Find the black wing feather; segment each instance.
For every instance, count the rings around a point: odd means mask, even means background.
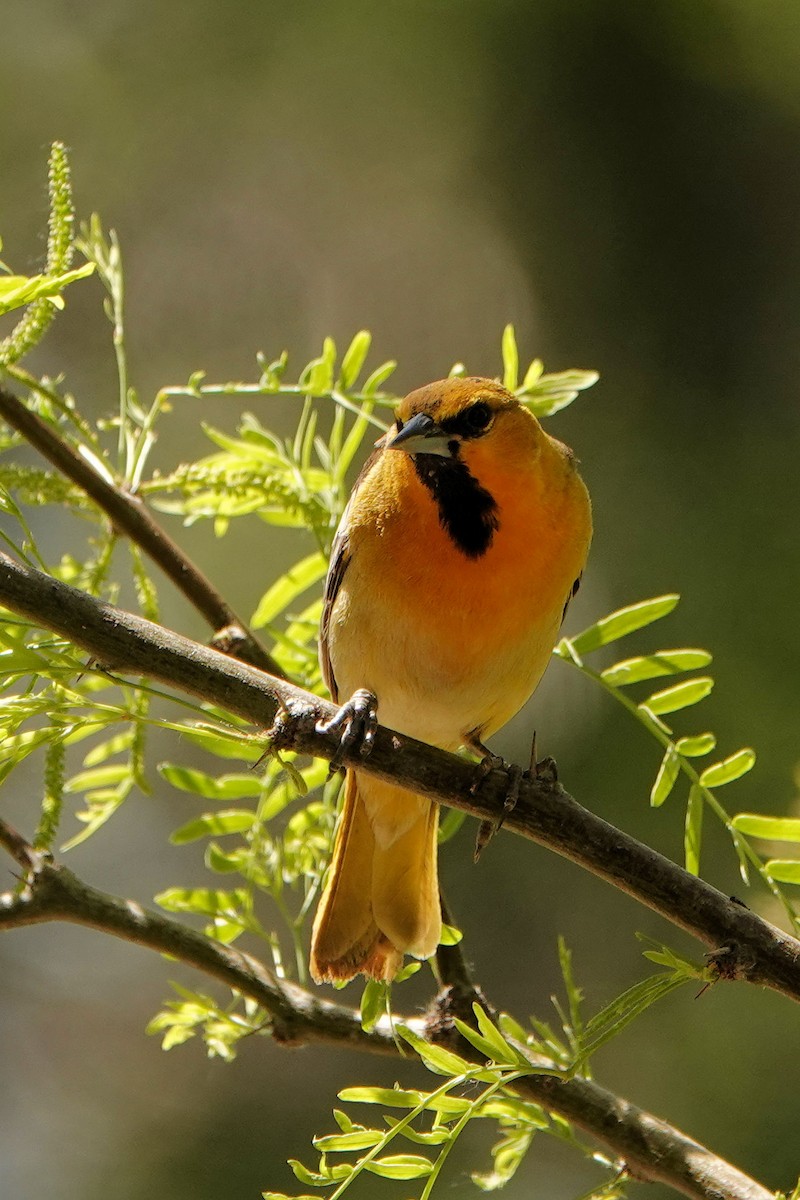
[[[319,655],[323,678],[335,703],[339,702],[338,688],[331,661],[329,639],[331,614],[350,560],[349,531],[349,514],[358,492],[359,487],[380,455],[382,449],[378,448],[369,457],[364,464],[351,493],[350,499],[344,511],[332,545],[331,556],[325,584],[319,638]]]

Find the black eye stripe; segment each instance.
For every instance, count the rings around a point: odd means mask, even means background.
[[[444,419],[439,422],[441,428],[448,434],[455,434],[463,438],[472,438],[480,436],[485,433],[492,423],[493,413],[489,405],[484,401],[477,401],[456,415]]]

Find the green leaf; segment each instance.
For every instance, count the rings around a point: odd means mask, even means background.
[[[466,812],[455,809],[446,810],[440,821],[438,832],[438,844],[441,845],[450,840],[456,834],[463,824],[467,816]]]
[[[180,790],[192,793],[211,800],[224,801],[260,796],[263,786],[258,776],[254,774],[236,773],[215,777],[196,769],[179,766],[175,764],[161,763],[157,768],[162,777],[170,784]]]
[[[252,853],[249,847],[241,846],[230,852],[226,852],[214,842],[210,842],[207,846],[204,853],[204,860],[208,868],[214,872],[226,874],[236,872],[242,873],[250,865],[252,858]]]
[[[177,912],[189,912],[207,915],[228,914],[233,913],[247,902],[247,894],[245,889],[236,889],[232,891],[198,888],[186,888],[172,887],[154,896],[156,904],[168,911]]]
[[[103,788],[116,784],[130,776],[130,765],[126,764],[113,764],[84,771],[73,776],[65,785],[64,790],[69,793],[82,792],[97,788]]]
[[[246,831],[251,829],[256,819],[256,815],[253,811],[243,810],[224,810],[219,812],[205,814],[185,824],[170,835],[170,842],[175,845],[187,844],[205,837],[223,836]]]
[[[747,835],[769,840],[785,841],[794,843],[800,841],[800,818],[780,817],[775,817],[743,812],[733,817],[732,824],[736,830]]]
[[[262,1200],[319,1200],[319,1196],[313,1196],[309,1194],[290,1196],[284,1193],[271,1192],[262,1192]]]
[[[63,300],[59,305],[60,293],[70,284],[93,273],[96,268],[92,262],[81,267],[58,275],[16,276],[7,276],[0,278],[0,315],[28,304],[36,300],[48,299],[59,307],[63,307]]]
[[[455,1025],[460,1035],[491,1062],[505,1062],[507,1058],[507,1050],[500,1059],[497,1058],[493,1044],[485,1038],[475,1029],[459,1018],[454,1018]]]
[[[511,1038],[518,1042],[524,1046],[527,1042],[530,1033],[513,1017],[505,1013],[499,1014],[499,1024],[501,1031],[507,1038]]]
[[[440,937],[439,944],[445,946],[451,946],[460,943],[463,938],[463,932],[456,927],[448,924],[443,924]]]
[[[500,1065],[528,1065],[526,1060],[511,1046],[498,1028],[479,1004],[473,1003],[472,1007],[478,1024],[478,1031],[457,1018],[455,1019],[458,1030],[470,1043],[490,1060]]]
[[[429,1069],[436,1073],[448,1076],[456,1076],[471,1070],[472,1065],[458,1055],[441,1047],[429,1043],[422,1038],[407,1026],[398,1023],[396,1029],[400,1036],[411,1045]]]
[[[364,385],[363,390],[364,394],[370,396],[374,394],[391,375],[395,370],[398,363],[394,360],[388,360],[382,364],[369,376]]]
[[[362,330],[355,335],[343,357],[340,369],[339,380],[341,387],[346,390],[352,387],[358,377],[365,361],[371,345],[371,335],[368,331]]]
[[[710,677],[698,677],[698,678],[681,683],[653,694],[639,707],[647,708],[651,714],[662,715],[680,710],[698,703],[710,693],[714,685],[714,680]]]
[[[251,620],[251,625],[255,628],[260,628],[272,621],[283,612],[301,594],[325,576],[327,569],[327,561],[321,553],[317,551],[303,559],[292,567],[272,585],[262,597]]]
[[[385,982],[369,978],[363,990],[360,1003],[361,1027],[368,1032],[375,1026],[387,1009],[388,987]]]
[[[389,1107],[397,1107],[411,1110],[417,1107],[424,1098],[424,1093],[419,1091],[396,1088],[387,1088],[366,1086],[347,1087],[337,1094],[342,1101],[349,1103],[366,1103],[383,1105]]]
[[[343,1133],[351,1132],[357,1129],[362,1129],[363,1127],[354,1123],[347,1113],[339,1109],[333,1109],[332,1114]]]
[[[711,752],[716,747],[716,738],[713,733],[707,732],[701,734],[681,737],[676,743],[676,748],[682,757],[699,757]]]
[[[601,672],[602,679],[611,686],[626,686],[640,681],[704,667],[711,662],[712,657],[707,651],[696,649],[679,649],[673,650],[659,651],[651,655],[636,657],[619,662]]]
[[[582,1055],[590,1055],[615,1036],[627,1025],[655,1002],[686,982],[689,976],[677,971],[669,971],[649,978],[635,984],[613,1000],[588,1022],[583,1032]]]
[[[402,968],[397,972],[392,983],[400,984],[415,974],[423,967],[420,961],[411,960]]]
[[[543,375],[544,367],[543,361],[539,358],[534,358],[530,364],[523,381],[521,390],[525,392],[534,388]]]
[[[678,594],[667,594],[625,607],[610,614],[569,640],[574,650],[580,655],[588,654],[601,647],[615,641],[668,615],[676,606],[680,598]]]
[[[304,1184],[317,1187],[329,1185],[336,1177],[334,1174],[320,1174],[312,1172],[307,1168],[298,1160],[289,1158],[287,1161],[289,1166],[299,1181]]]
[[[699,875],[704,803],[702,791],[698,786],[693,784],[690,789],[686,813],[684,839],[685,867],[690,874]]]
[[[741,777],[752,769],[756,760],[756,753],[751,748],[743,748],[724,760],[711,765],[704,770],[700,777],[700,783],[709,788],[721,787]]]
[[[362,443],[372,420],[372,410],[375,402],[369,399],[364,402],[356,419],[353,423],[341,448],[338,457],[334,474],[334,478],[337,484],[341,484],[351,463]]]
[[[660,807],[668,797],[672,790],[680,772],[681,760],[674,747],[671,743],[666,750],[651,790],[650,803],[652,807]]]
[[[359,1131],[315,1137],[312,1140],[314,1146],[323,1153],[336,1152],[347,1152],[368,1149],[381,1143],[386,1136],[385,1131],[364,1129]]]
[[[426,1107],[447,1117],[461,1115],[470,1108],[470,1101],[447,1094],[438,1095],[396,1088],[362,1087],[350,1087],[338,1092],[340,1100],[351,1103],[367,1103],[412,1110],[427,1100]]]
[[[27,756],[51,741],[58,735],[58,731],[53,725],[44,728],[4,737],[0,743],[0,783],[4,780],[17,765]]]
[[[430,1160],[422,1156],[409,1154],[397,1154],[384,1157],[364,1163],[364,1168],[371,1173],[384,1178],[400,1180],[409,1180],[430,1175],[433,1165]]]
[[[336,356],[336,345],[332,338],[326,336],[323,341],[323,348],[321,356],[309,362],[301,374],[299,382],[301,389],[313,395],[323,395],[333,387]]]
[[[387,1125],[391,1130],[396,1129],[399,1135],[416,1144],[423,1145],[441,1145],[451,1140],[452,1134],[446,1126],[424,1131],[416,1129],[409,1123],[404,1124],[401,1129],[397,1127],[402,1124],[401,1119],[382,1114]]]
[[[782,860],[777,859],[768,861],[765,865],[767,872],[771,879],[778,882],[800,885],[800,860]]]
[[[116,735],[92,747],[83,759],[84,767],[92,767],[102,764],[106,759],[130,749],[134,739],[134,734],[132,728]]]
[[[218,757],[240,760],[245,759],[260,743],[248,733],[237,734],[232,731],[228,733],[213,727],[199,724],[184,726],[181,731],[183,738]]]
[[[512,392],[516,390],[518,383],[519,357],[514,328],[513,324],[507,324],[504,329],[502,339],[503,384],[506,389]]]
[[[517,389],[517,396],[533,413],[537,418],[548,417],[568,406],[577,398],[579,392],[592,386],[599,380],[597,371],[576,369],[555,373],[543,374],[539,360],[534,360],[525,378],[522,387]]]
[[[505,1186],[514,1175],[530,1146],[535,1130],[527,1129],[512,1129],[504,1134],[501,1140],[492,1149],[494,1168],[490,1173],[472,1172],[471,1179],[480,1190],[487,1192],[497,1190]],[[600,1194],[592,1193],[599,1198]]]

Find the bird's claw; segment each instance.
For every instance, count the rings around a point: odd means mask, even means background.
[[[490,771],[494,769],[501,769],[506,772],[508,785],[503,802],[502,810],[494,817],[481,821],[476,838],[474,861],[477,862],[484,849],[500,829],[505,819],[514,809],[518,801],[522,779],[529,777],[529,772],[522,769],[518,764],[510,763],[498,756],[488,753],[476,768],[476,777],[470,789],[470,794],[475,794]]]
[[[510,763],[489,751],[481,744],[473,742],[473,748],[483,750],[484,756],[477,765],[474,778],[470,790],[470,795],[476,794],[488,774],[494,769],[502,769],[507,773],[508,784],[501,811],[497,816],[483,820],[478,829],[473,861],[477,862],[484,849],[500,829],[505,819],[515,808],[519,798],[522,780],[534,780],[554,785],[558,780],[557,766],[555,761],[550,755],[536,761],[536,739],[534,735],[531,751],[531,764],[528,770],[523,770],[519,765]]]
[[[484,781],[490,772],[495,769],[506,770],[509,768],[509,764],[501,756],[497,756],[484,748],[485,754],[476,765],[474,776],[469,790],[469,794],[474,796],[480,789]]]
[[[377,700],[374,694],[367,689],[358,689],[349,700],[344,703],[333,718],[326,722],[317,722],[316,731],[323,734],[340,732],[339,744],[335,753],[330,761],[329,779],[340,769],[345,756],[357,750],[361,757],[367,757],[373,749],[378,724],[377,707]]]

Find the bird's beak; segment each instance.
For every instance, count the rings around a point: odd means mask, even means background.
[[[452,438],[434,422],[428,414],[418,413],[413,417],[392,437],[388,436],[380,441],[385,449],[397,449],[411,455],[424,454],[451,457],[450,442]]]

